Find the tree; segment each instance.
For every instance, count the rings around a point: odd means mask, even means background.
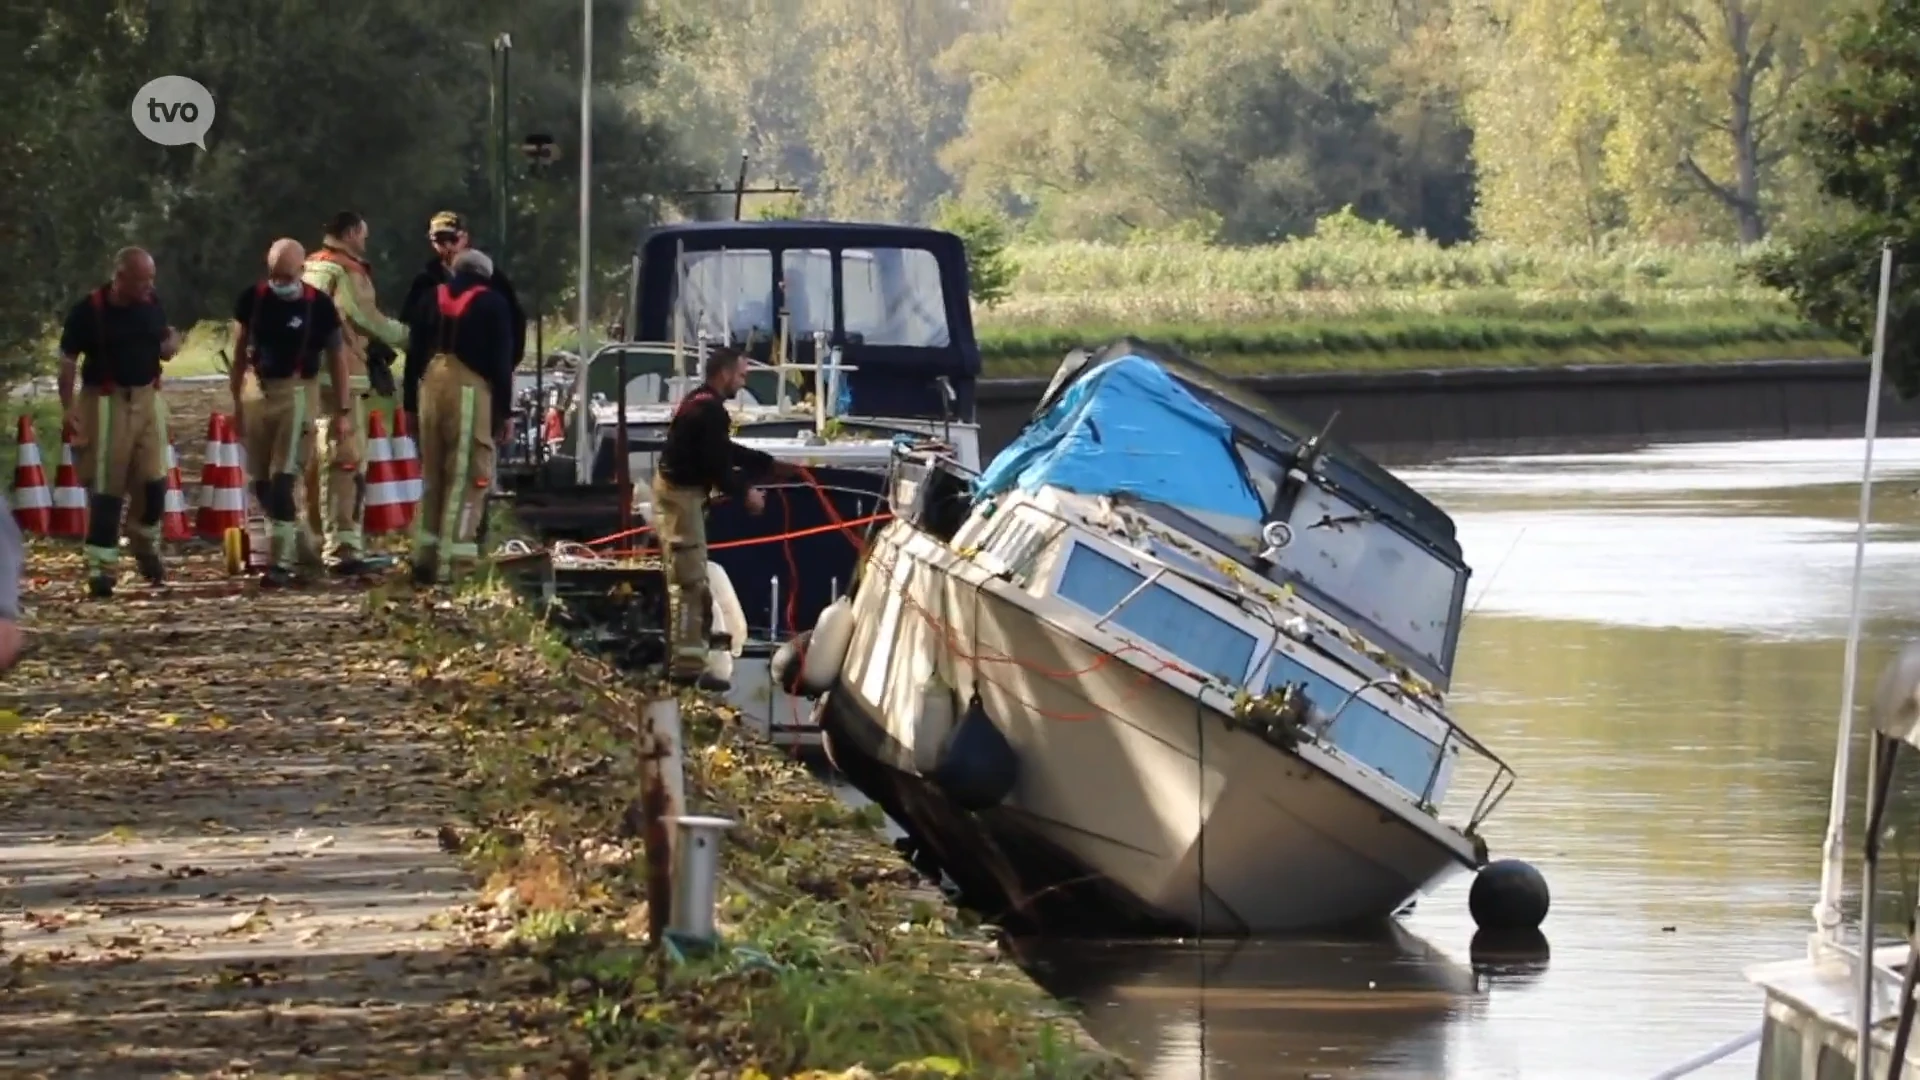
[[[563,149],[578,148],[579,9],[564,0],[477,0],[454,9],[426,0],[341,0],[321,6],[258,0],[78,0],[34,9],[15,4],[0,15],[0,44],[13,39],[24,59],[0,75],[8,100],[36,102],[7,133],[0,199],[9,208],[0,239],[0,355],[35,346],[63,308],[104,277],[112,250],[135,242],[154,251],[169,314],[178,325],[225,316],[232,294],[261,273],[266,246],[279,235],[317,246],[319,225],[336,209],[354,208],[371,219],[375,273],[390,296],[429,254],[421,237],[429,214],[449,207],[469,214],[481,245],[500,250],[491,229],[488,45],[502,30],[514,36],[513,122],[553,133]],[[604,0],[596,8],[595,152],[604,165],[595,172],[595,269],[625,267],[637,229],[657,212],[657,199],[691,180],[669,131],[633,107],[634,90],[658,80],[660,36],[642,25],[639,0]],[[207,86],[218,107],[205,149],[148,144],[130,124],[128,102],[153,72],[183,73]],[[549,228],[535,247],[528,217],[574,204],[578,170],[560,168],[538,186],[519,182],[507,264],[516,277],[568,281],[577,250],[561,229]]]
[[[1877,307],[1878,254],[1882,241],[1892,243],[1897,264],[1905,268],[1920,260],[1920,0],[1887,0],[1876,15],[1851,18],[1839,45],[1840,76],[1819,94],[1801,145],[1819,175],[1824,192],[1849,208],[1838,220],[1801,230],[1785,248],[1765,253],[1751,264],[1758,281],[1786,291],[1805,318],[1871,348]],[[1920,393],[1920,309],[1909,287],[1895,288],[1890,303],[1886,361],[1888,375],[1904,398]]]
[[[970,300],[990,308],[1007,298],[1019,269],[1017,263],[1007,250],[1008,231],[1004,217],[996,211],[967,205],[951,200],[944,200],[937,208],[934,223],[936,227],[955,234],[963,243],[968,263]]]
[[[1455,239],[1465,234],[1467,138],[1459,123],[1447,44],[1435,31],[1448,11],[1442,0],[1116,0],[1012,0],[1005,26],[964,37],[942,63],[973,77],[966,130],[942,155],[973,198],[1003,199],[1032,212],[1032,226],[1056,234],[1108,239],[1214,221],[1221,240],[1258,241],[1303,233],[1319,217],[1351,201],[1365,215]]]
[[[1780,215],[1802,204],[1811,182],[1789,161],[1788,135],[1810,87],[1828,74],[1826,26],[1859,0],[1813,5],[1783,0],[1473,0],[1464,3],[1454,31],[1474,77],[1468,97],[1480,183],[1479,226],[1492,237],[1601,241],[1616,233],[1681,240],[1728,236],[1751,244],[1763,238]]]

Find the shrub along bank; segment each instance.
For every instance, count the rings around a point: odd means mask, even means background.
[[[646,689],[600,662],[571,651],[510,598],[488,593],[427,609],[375,601],[375,614],[413,663],[418,691],[458,746],[472,834],[451,838],[485,881],[488,927],[495,940],[535,968],[552,1002],[568,1019],[564,1050],[583,1075],[752,1078],[833,1075],[856,1066],[891,1077],[1084,1078],[1133,1075],[1125,1063],[1090,1046],[1078,1025],[1000,954],[993,941],[922,884],[879,834],[877,812],[851,810],[799,765],[749,737],[722,712],[700,708],[686,712],[688,812],[721,814],[739,822],[724,844],[718,913],[725,944],[710,957],[685,959],[645,949],[644,873],[637,821],[640,765],[637,726]]]

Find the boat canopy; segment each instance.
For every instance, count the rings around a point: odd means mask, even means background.
[[[675,223],[650,230],[639,245],[631,337],[644,341],[674,341],[676,324],[689,348],[704,331],[712,341],[729,341],[768,365],[785,316],[793,361],[814,364],[814,334],[822,333],[847,367],[848,412],[854,415],[972,422],[981,360],[972,322],[965,250],[958,236],[938,230],[898,225],[794,221]],[[953,393],[951,405],[937,381],[944,378]]]
[[[976,497],[991,497],[1017,487],[1030,492],[1047,485],[1087,495],[1124,495],[1178,509],[1234,534],[1257,534],[1264,507],[1234,448],[1234,428],[1200,402],[1153,360],[1130,354],[1107,360],[1078,378],[990,464],[977,481]]]

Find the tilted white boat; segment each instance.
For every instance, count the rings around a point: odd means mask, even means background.
[[[798,678],[823,698],[822,720],[834,762],[926,848],[975,903],[1044,930],[1178,929],[1214,933],[1294,931],[1382,920],[1454,871],[1486,863],[1478,827],[1512,785],[1513,773],[1443,712],[1468,579],[1449,518],[1367,460],[1323,441],[1174,358],[1127,339],[1098,354],[1069,356],[1028,430],[977,478],[938,451],[897,450],[891,500],[897,515],[872,541],[852,595],[823,612]]]

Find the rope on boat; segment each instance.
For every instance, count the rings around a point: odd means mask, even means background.
[[[1757,1028],[1656,1075],[1652,1080],[1676,1080],[1705,1068],[1760,1040],[1762,1036],[1762,1030]]]

